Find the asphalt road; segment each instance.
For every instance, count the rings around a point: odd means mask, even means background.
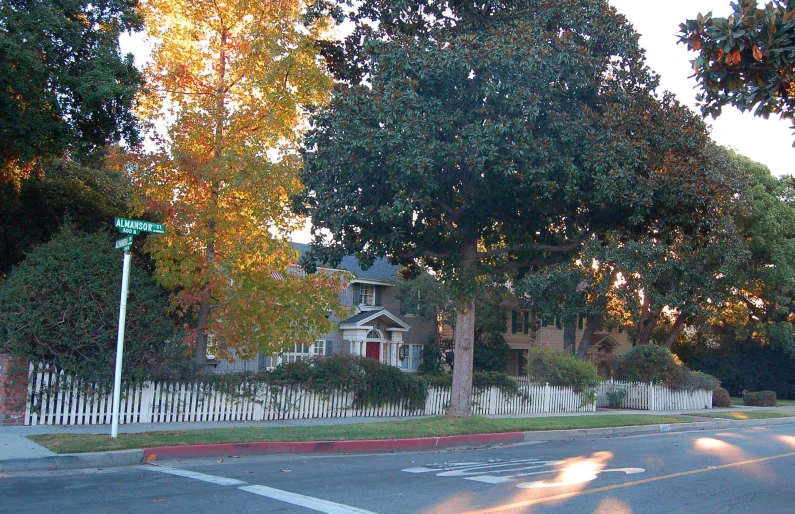
[[[795,425],[577,441],[525,444],[485,449],[359,456],[282,456],[158,462],[159,466],[151,465],[105,470],[0,475],[0,513],[25,512],[51,514],[108,512],[177,513],[227,512],[238,513],[467,513],[471,512],[530,513],[795,513]]]

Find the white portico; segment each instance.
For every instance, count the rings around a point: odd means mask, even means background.
[[[403,333],[408,332],[411,327],[406,323],[386,309],[371,311],[364,311],[339,323],[339,327],[342,332],[343,343],[349,345],[349,351],[351,355],[364,356],[375,359],[387,364],[396,366],[400,366],[400,348],[403,342]]]

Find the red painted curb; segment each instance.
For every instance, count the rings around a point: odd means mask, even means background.
[[[465,446],[495,444],[510,444],[524,441],[523,432],[500,433],[402,439],[342,441],[275,442],[229,443],[198,445],[172,446],[155,447],[144,449],[144,459],[153,456],[160,458],[185,458],[298,453],[379,453]]]

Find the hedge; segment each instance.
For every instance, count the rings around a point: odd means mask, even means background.
[[[775,406],[777,402],[776,393],[773,391],[759,391],[757,392],[745,392],[743,396],[743,403],[747,406],[755,406],[770,407]]]

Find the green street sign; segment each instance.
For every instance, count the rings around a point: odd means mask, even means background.
[[[122,218],[116,217],[114,220],[114,225],[121,233],[128,234],[133,234],[138,235],[141,231],[146,232],[162,234],[165,232],[165,225],[146,221]]]
[[[123,238],[116,241],[115,246],[116,249],[122,248],[126,248],[132,245],[133,241],[133,237],[134,236],[130,235],[124,238]]]

